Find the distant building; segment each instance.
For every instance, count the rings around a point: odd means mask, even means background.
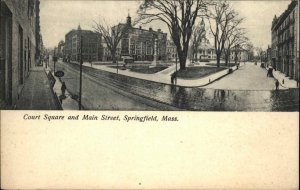
[[[99,56],[99,61],[112,61],[112,58],[110,49],[108,47],[106,42],[105,41],[104,39],[101,44],[101,47],[99,55],[100,57]],[[116,54],[116,57],[120,59],[119,52],[119,50]]]
[[[167,60],[171,61],[175,61],[176,59],[177,54],[177,50],[175,45],[173,41],[172,40],[168,40],[167,43]]]
[[[117,26],[120,27],[120,25],[126,25],[130,27],[127,32],[121,40],[120,45],[120,52],[121,50],[120,56],[130,56],[136,61],[152,61],[154,58],[154,56],[155,40],[157,40],[157,60],[166,60],[167,58],[167,34],[162,32],[161,30],[155,31],[151,28],[149,28],[149,30],[142,29],[142,27],[136,28],[134,28],[131,24],[131,18],[128,14],[127,21],[127,23],[121,23]],[[114,30],[114,27],[111,29]]]
[[[234,61],[235,62],[239,63],[240,62],[244,62],[249,60],[249,56],[248,51],[240,47],[236,47],[238,48],[233,48],[230,52],[230,60],[231,58],[230,62]]]
[[[61,40],[58,45],[57,48],[57,56],[59,57],[63,57],[64,53],[64,48],[65,42]]]
[[[204,29],[204,35],[202,39],[201,39],[198,47],[197,48],[197,53],[195,55],[194,60],[200,60],[198,61],[205,60],[209,60],[216,59],[215,49],[210,43],[206,36],[205,25],[203,18],[200,24],[200,30],[203,31]]]
[[[204,60],[211,60],[216,59],[215,49],[210,43],[208,39],[204,38],[205,39],[201,40],[198,50],[197,56],[199,61]]]
[[[29,74],[31,68],[39,63],[41,42],[39,16],[39,0],[21,0],[17,1],[11,0],[1,0],[0,3],[0,108],[13,107],[18,99],[25,82],[26,78]]]
[[[101,56],[99,59],[99,54],[101,47],[101,43],[102,39],[100,34],[93,32],[89,30],[82,30],[80,26],[80,24],[77,29],[78,30],[72,30],[66,34],[65,39],[65,44],[64,49],[65,57],[71,61],[80,61],[80,47],[81,37],[82,39],[82,58],[84,62],[101,60]]]
[[[278,17],[275,15],[273,20],[271,29],[272,33],[272,43],[271,47],[272,51],[272,63],[273,67],[288,76],[292,79],[299,81],[299,13],[298,11],[299,1],[295,0],[292,0],[287,9]]]

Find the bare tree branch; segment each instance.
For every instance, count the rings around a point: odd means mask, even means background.
[[[180,65],[180,69],[185,69],[186,65],[186,61],[188,53],[190,39],[192,38],[193,29],[197,18],[199,15],[206,11],[208,3],[213,0],[144,0],[141,4],[138,11],[139,17],[139,21],[143,24],[147,24],[153,21],[157,21],[158,20],[164,22],[168,27],[169,31],[177,50],[179,57]]]

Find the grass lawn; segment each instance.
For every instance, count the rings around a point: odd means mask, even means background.
[[[225,63],[220,63],[220,67],[229,67],[227,66],[232,67],[237,65],[234,63],[230,63],[229,65],[225,65]],[[215,63],[209,63],[205,65],[213,66],[217,66],[217,64]]]
[[[227,68],[217,67],[187,67],[186,70],[180,70],[177,72],[177,76],[178,78],[187,79],[196,79],[204,77],[212,74],[226,69]]]
[[[128,69],[133,72],[141,73],[146,74],[153,74],[161,71],[169,67],[165,66],[160,66],[154,67],[150,67],[147,65],[129,65],[131,66],[126,66],[126,69]],[[109,66],[112,68],[117,68],[117,66]],[[122,66],[119,66],[119,69],[122,69]]]

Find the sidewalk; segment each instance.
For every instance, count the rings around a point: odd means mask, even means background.
[[[273,71],[273,74],[274,78],[278,80],[281,85],[287,88],[299,88],[299,86],[297,86],[297,81],[295,80],[289,79],[289,77],[286,77],[285,74],[284,74],[279,71]]]
[[[176,69],[176,65],[173,65],[168,68],[164,70],[154,74],[145,74],[141,73],[133,72],[129,70],[124,70],[118,69],[119,74],[127,76],[146,80],[171,85],[171,75]],[[225,69],[225,70],[218,72],[208,76],[197,79],[183,79],[177,78],[177,86],[190,87],[199,87],[207,85],[224,76],[228,74],[229,74],[229,69]],[[113,73],[117,73],[117,69],[104,65],[93,65],[92,67],[96,69],[102,70]],[[91,63],[84,62],[83,65],[87,67],[91,67]],[[237,66],[233,66],[235,67],[232,67],[233,71],[237,70]]]
[[[291,88],[299,88],[298,84],[297,86],[297,81],[289,78],[290,77],[286,77],[285,74],[277,70],[276,72],[273,68],[273,75],[275,80],[278,80],[281,86],[286,89]],[[269,67],[264,68],[267,70],[268,70]]]
[[[76,100],[72,99],[72,96],[66,88],[65,94],[66,98],[61,100],[61,106],[63,110],[78,110],[78,102]],[[58,100],[59,98],[62,94],[61,88],[62,84],[58,77],[54,76],[54,74],[55,73],[51,72],[50,68],[48,68],[44,71],[48,74],[50,71],[53,77],[54,77],[56,81],[53,87],[53,91],[55,95],[55,97],[56,95]]]
[[[30,72],[29,76],[25,82],[25,84],[20,96],[19,100],[18,100],[16,105],[16,109],[21,110],[59,110],[59,104],[55,98],[51,89],[51,87],[43,67],[33,67]]]

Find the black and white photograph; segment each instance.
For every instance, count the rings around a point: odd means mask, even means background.
[[[0,0],[0,189],[112,189],[243,190],[299,190],[299,14],[299,0]]]
[[[1,79],[0,108],[6,110],[120,110],[143,111],[236,111],[280,112],[299,111],[299,0],[267,0],[261,1],[219,0],[196,0],[178,1],[144,0],[128,1],[100,0],[96,1],[82,0],[1,0],[0,53],[0,66]]]

